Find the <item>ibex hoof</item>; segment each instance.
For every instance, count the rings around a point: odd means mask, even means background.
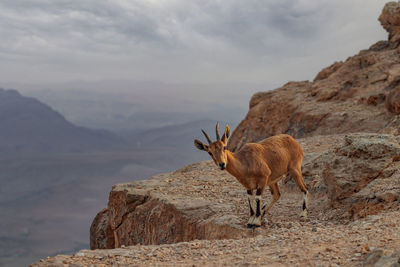
[[[259,225],[251,224],[247,224],[247,228],[252,229],[260,227]]]
[[[262,222],[262,218],[263,217],[259,216],[255,218],[253,222],[253,225],[257,226],[255,227],[260,227]]]
[[[300,217],[306,219],[308,217],[308,213],[307,210],[305,210],[301,212]]]

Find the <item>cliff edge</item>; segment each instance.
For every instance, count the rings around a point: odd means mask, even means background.
[[[400,263],[400,220],[400,136],[400,3],[392,2],[385,5],[379,20],[389,35],[388,41],[381,41],[342,62],[337,62],[321,71],[313,81],[290,82],[275,90],[255,94],[250,101],[249,112],[233,133],[229,143],[230,150],[238,150],[247,142],[258,141],[269,136],[286,132],[297,138],[305,153],[302,169],[305,181],[310,190],[309,219],[300,220],[302,195],[288,176],[281,183],[281,198],[264,219],[262,227],[255,229],[247,229],[248,208],[245,189],[231,176],[220,170],[210,161],[193,164],[171,173],[158,175],[144,181],[115,185],[110,193],[107,207],[98,213],[90,229],[90,240],[91,250],[83,250],[71,256],[60,255],[43,261],[32,266],[57,266],[103,264],[113,264],[118,266],[175,264],[188,266],[255,265],[261,264],[283,266],[297,264],[301,265],[396,266]],[[268,202],[271,198],[267,192],[263,197],[263,202]]]

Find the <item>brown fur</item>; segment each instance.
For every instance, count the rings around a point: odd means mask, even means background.
[[[267,138],[258,143],[248,143],[239,151],[235,153],[226,150],[227,158],[226,167],[228,172],[237,178],[240,183],[248,190],[253,190],[259,188],[264,191],[265,187],[276,183],[288,173],[294,173],[296,177],[302,180],[301,173],[301,165],[303,158],[303,152],[299,144],[290,136],[285,134],[281,134]]]
[[[242,149],[235,153],[231,152],[226,149],[227,141],[230,131],[228,126],[226,126],[225,133],[221,139],[206,145],[198,140],[194,141],[196,147],[206,151],[210,154],[215,164],[222,169],[226,169],[232,175],[247,189],[249,194],[253,195],[253,190],[257,190],[259,195],[262,195],[266,187],[269,186],[273,199],[265,211],[269,210],[275,202],[279,199],[280,195],[278,183],[288,172],[304,194],[303,211],[305,217],[307,214],[307,200],[308,192],[302,176],[301,168],[303,157],[303,152],[298,142],[292,137],[286,134],[282,134],[270,137],[257,143],[248,143]],[[254,226],[251,222],[248,226]],[[255,224],[258,227],[259,222]]]

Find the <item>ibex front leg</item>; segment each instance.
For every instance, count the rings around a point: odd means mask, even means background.
[[[250,212],[250,217],[248,221],[247,226],[249,228],[254,228],[254,223],[253,223],[255,218],[256,212],[256,202],[255,198],[253,194],[253,190],[247,190],[248,197],[248,201]]]
[[[256,192],[255,200],[256,202],[256,209],[255,216],[253,222],[253,227],[260,227],[261,225],[262,220],[261,205],[261,201],[262,197],[261,197],[263,190],[263,189],[258,188]]]

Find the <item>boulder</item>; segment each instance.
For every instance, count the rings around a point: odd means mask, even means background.
[[[398,45],[400,40],[400,2],[396,2],[392,1],[394,2],[390,2],[385,5],[379,18],[378,19],[380,22],[382,26],[389,34],[389,41],[394,44]]]

